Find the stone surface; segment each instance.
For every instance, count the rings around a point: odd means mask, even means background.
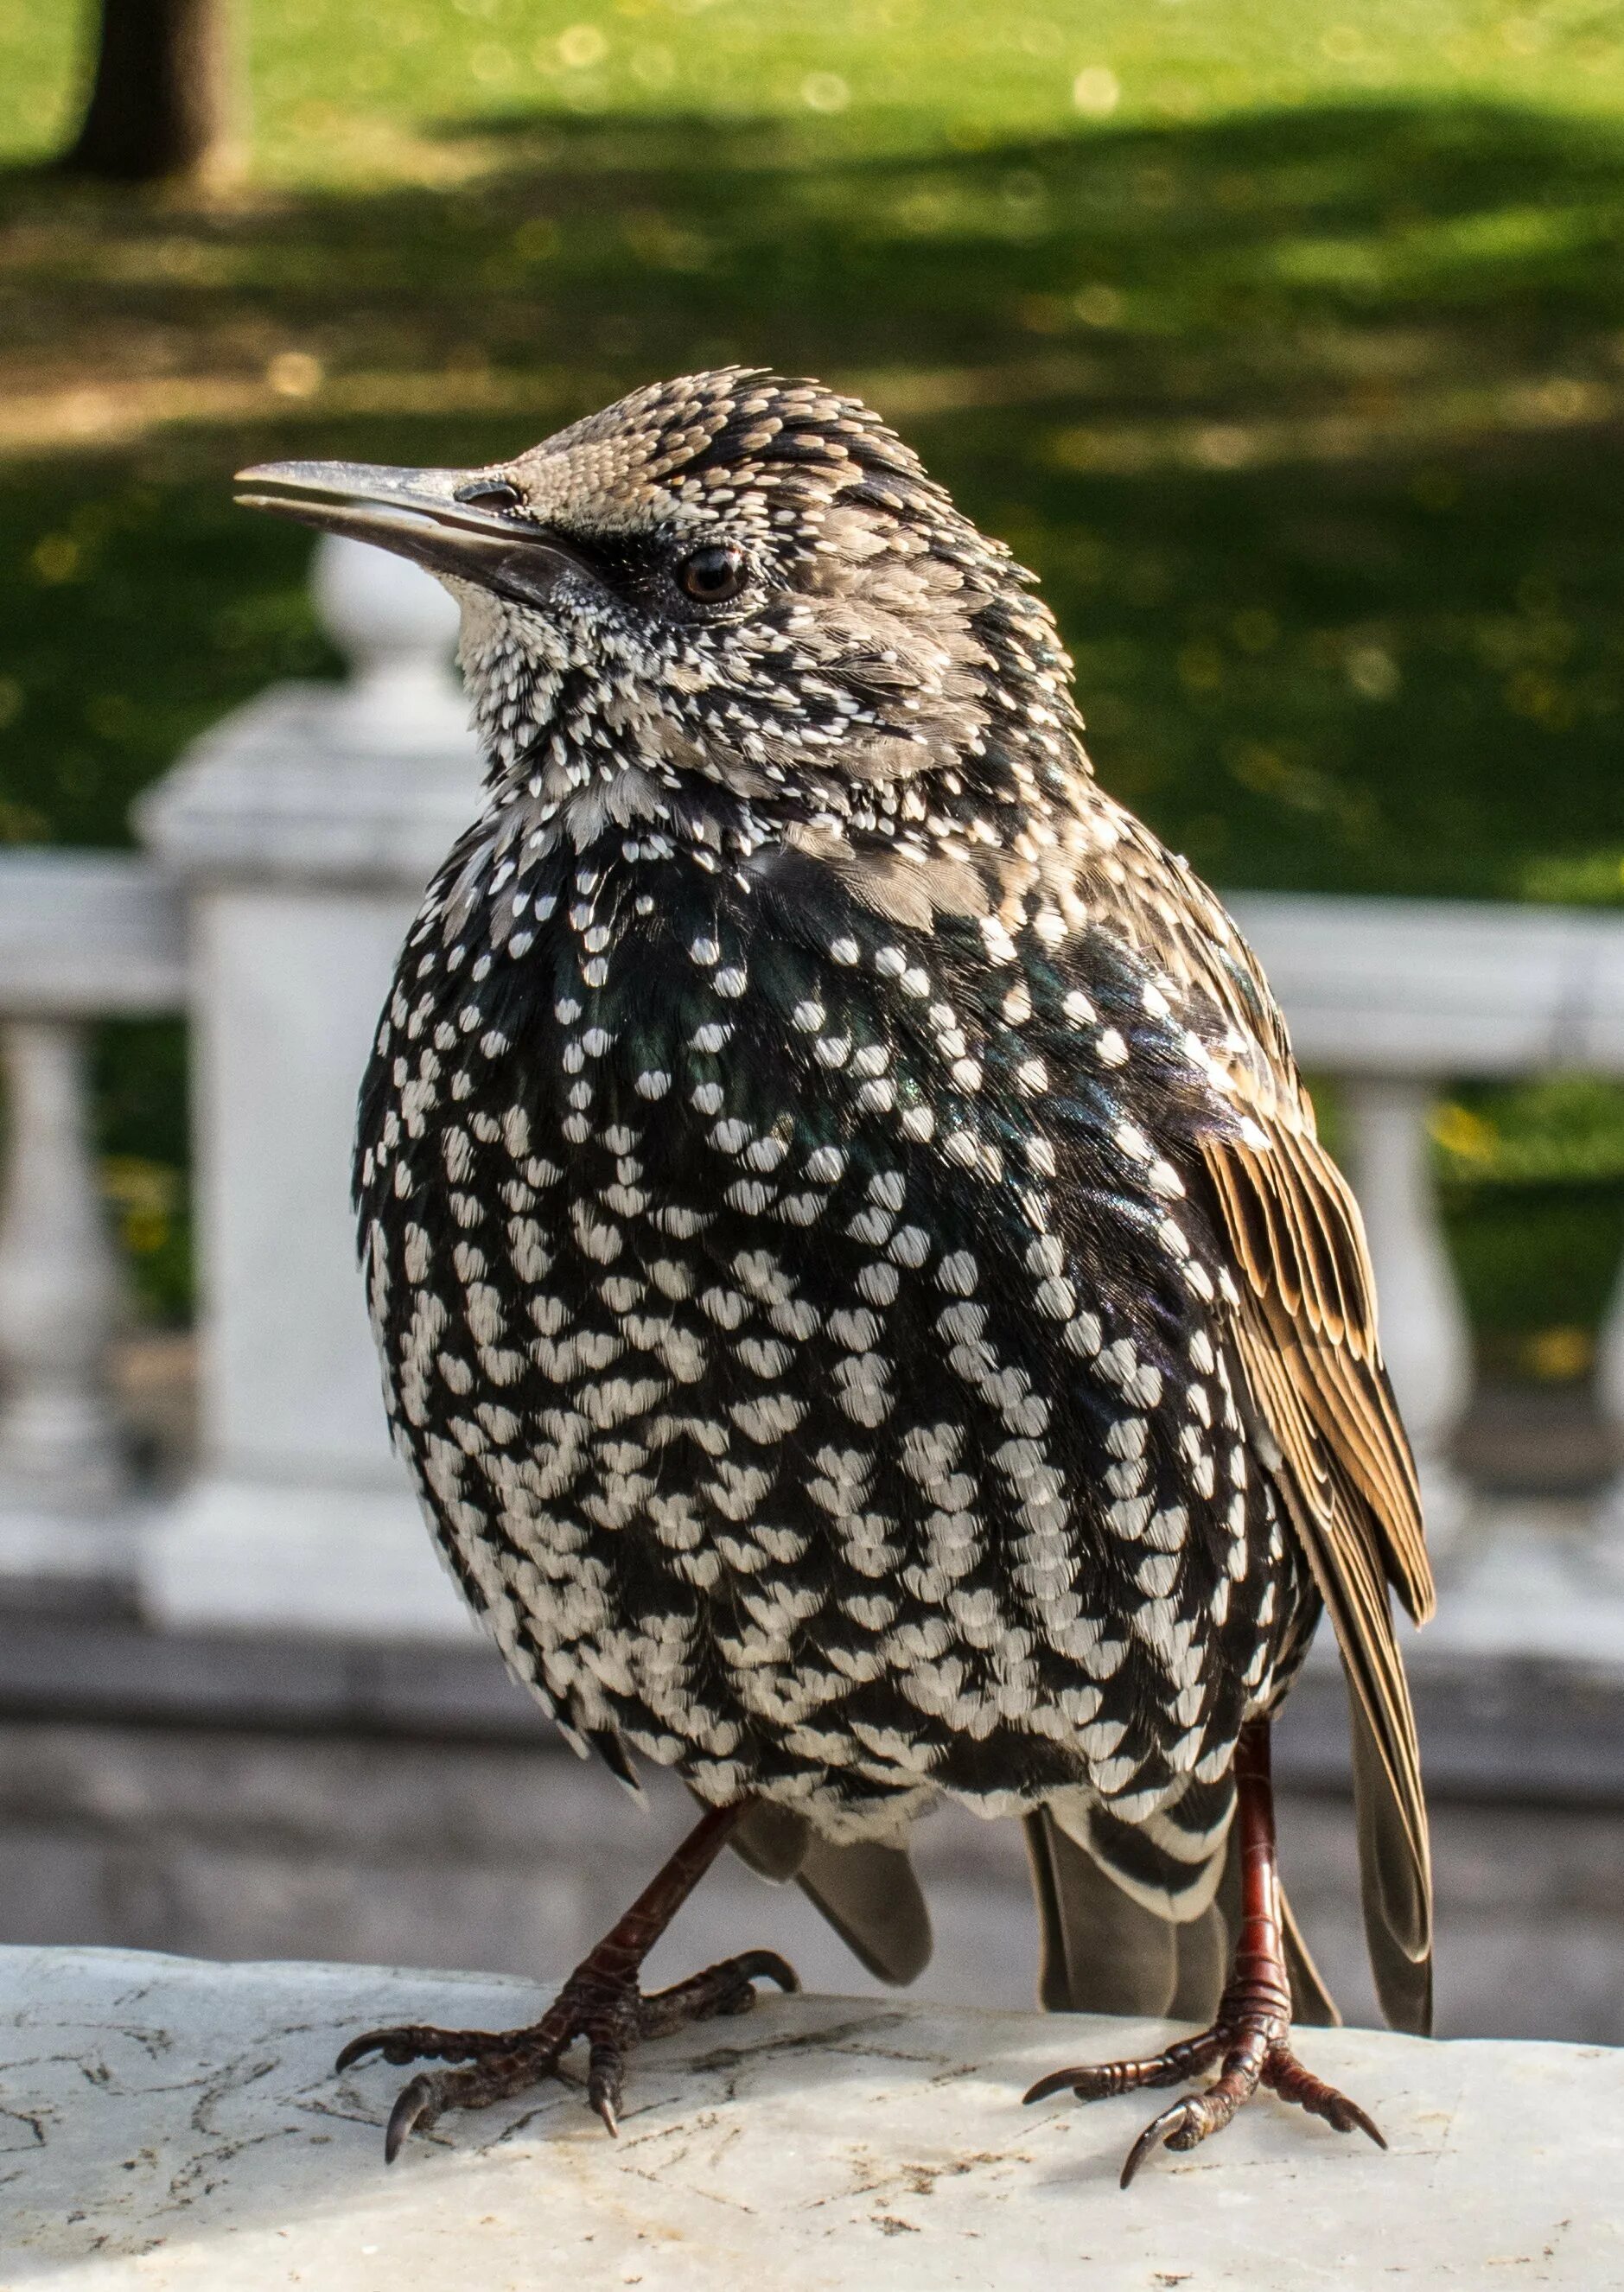
[[[308,2284],[329,2292],[412,2283],[447,2292],[513,2292],[543,2283],[723,2292],[729,2287],[1118,2287],[1270,2288],[1567,2286],[1599,2292],[1624,2283],[1624,2054],[1549,2046],[1423,2042],[1351,2031],[1310,2033],[1306,2056],[1372,2109],[1392,2144],[1386,2156],[1263,2102],[1201,2151],[1158,2159],[1126,2196],[1115,2178],[1147,2101],[1019,2107],[1025,2083],[1059,2062],[1148,2046],[1155,2024],[949,2011],[820,1996],[781,2000],[650,2046],[633,2069],[622,2138],[612,2143],[563,2088],[444,2123],[386,2172],[379,2128],[402,2072],[374,2062],[335,2079],[330,2058],[343,2038],[376,2021],[432,2014],[465,2026],[529,2017],[545,1993],[509,1980],[300,1965],[223,1965],[127,1953],[0,1953],[0,2252],[7,2283],[166,2292]]]

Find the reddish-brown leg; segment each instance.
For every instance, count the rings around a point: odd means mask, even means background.
[[[385,2138],[385,2160],[392,2163],[413,2129],[428,2129],[446,2108],[477,2109],[524,2090],[557,2072],[562,2056],[578,2037],[588,2041],[587,2097],[611,2135],[617,2133],[626,2052],[644,2038],[661,2035],[691,2022],[747,2012],[755,2000],[755,1981],[768,1979],[787,1991],[799,1987],[794,1970],[775,1952],[758,1949],[719,1963],[678,1984],[645,1997],[637,1979],[647,1954],[715,1860],[748,1805],[748,1801],[707,1813],[623,1916],[571,1974],[538,2022],[508,2031],[453,2030],[408,2024],[369,2032],[346,2044],[335,2064],[339,2073],[374,2052],[396,2065],[422,2059],[473,2062],[473,2068],[418,2073],[401,2090],[391,2115]]]
[[[1148,2156],[1159,2145],[1185,2151],[1225,2126],[1262,2084],[1332,2125],[1339,2133],[1361,2129],[1381,2148],[1387,2144],[1364,2110],[1304,2069],[1290,2049],[1291,2005],[1281,1920],[1267,1721],[1256,1721],[1242,1728],[1235,1763],[1240,1847],[1242,1922],[1230,1975],[1212,2028],[1152,2057],[1062,2070],[1040,2079],[1024,2097],[1030,2103],[1067,2087],[1084,2101],[1178,2083],[1217,2062],[1220,2072],[1212,2085],[1170,2105],[1145,2127],[1126,2159],[1119,2183],[1126,2190]]]

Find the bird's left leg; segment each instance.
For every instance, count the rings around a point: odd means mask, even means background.
[[[1156,2146],[1185,2151],[1226,2125],[1262,2084],[1331,2124],[1339,2133],[1361,2129],[1381,2148],[1387,2144],[1364,2110],[1309,2072],[1292,2053],[1290,1981],[1284,1951],[1270,1771],[1268,1721],[1258,1719],[1242,1728],[1234,1760],[1241,1876],[1241,1923],[1231,1973],[1211,2028],[1151,2057],[1065,2069],[1041,2078],[1024,2097],[1030,2103],[1068,2087],[1084,2101],[1175,2084],[1218,2063],[1219,2074],[1212,2085],[1172,2104],[1145,2127],[1127,2156],[1119,2180],[1125,2189]]]
[[[617,2133],[626,2054],[637,2043],[695,2021],[747,2012],[755,2000],[755,1981],[768,1979],[787,1991],[799,1987],[795,1972],[778,1953],[758,1949],[718,1963],[665,1990],[644,1996],[637,1980],[643,1961],[752,1804],[748,1799],[707,1812],[612,1928],[574,1970],[546,2012],[536,2023],[507,2031],[454,2030],[413,2024],[369,2031],[346,2044],[335,2064],[339,2073],[374,2052],[395,2064],[425,2059],[473,2063],[471,2068],[421,2072],[404,2086],[392,2109],[385,2137],[385,2159],[391,2163],[413,2129],[427,2129],[446,2108],[481,2109],[556,2075],[562,2056],[578,2037],[588,2041],[587,2097],[611,2134]]]

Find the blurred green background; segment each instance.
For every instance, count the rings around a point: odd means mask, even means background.
[[[857,386],[906,431],[967,510],[1037,568],[1072,647],[1100,774],[1219,884],[1624,903],[1624,6],[1611,0],[1092,0],[1088,6],[944,0],[257,0],[246,26],[255,141],[246,186],[212,201],[72,184],[44,168],[77,117],[89,22],[78,8],[0,3],[0,840],[122,842],[127,802],[197,730],[273,678],[330,669],[303,593],[303,537],[231,510],[226,479],[242,460],[304,452],[449,463],[505,453],[645,378],[739,358]],[[1580,1378],[1624,1240],[1624,1095],[1580,1077],[1507,1091],[1461,1090],[1437,1124],[1450,1229],[1489,1367],[1517,1377]],[[153,1311],[181,1315],[187,1301],[182,1047],[173,1029],[109,1030],[100,1097],[109,1178]]]

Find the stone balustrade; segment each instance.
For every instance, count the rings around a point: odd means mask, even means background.
[[[109,853],[20,851],[0,860],[0,1087],[4,1092],[4,1158],[0,1162],[0,1573],[95,1576],[127,1560],[132,1511],[125,1442],[109,1392],[108,1353],[121,1303],[119,1271],[100,1198],[87,1106],[88,1029],[100,1018],[148,1016],[181,1008],[186,986],[182,908],[142,860]]]
[[[470,1628],[434,1562],[385,1432],[350,1232],[346,1181],[355,1086],[396,948],[426,876],[477,804],[478,769],[448,658],[455,612],[439,587],[399,558],[328,538],[314,561],[317,610],[351,666],[347,682],[271,689],[198,742],[136,810],[144,857],[42,851],[0,854],[0,1028],[7,1126],[0,1177],[0,1574],[108,1575],[130,1583],[156,1622],[440,1637]],[[1305,1066],[1336,1077],[1382,1295],[1384,1343],[1427,1485],[1434,1539],[1458,1579],[1442,1626],[1469,1645],[1618,1657],[1624,1645],[1624,1483],[1597,1506],[1588,1541],[1484,1537],[1449,1458],[1473,1377],[1470,1344],[1430,1172],[1427,1119],[1440,1091],[1460,1077],[1526,1075],[1564,1066],[1624,1074],[1624,916],[1474,904],[1244,894],[1233,905],[1282,999]],[[193,1032],[202,1439],[198,1478],[173,1504],[141,1505],[129,1489],[106,1366],[120,1310],[118,1271],[101,1215],[85,1105],[85,1030],[96,1018],[185,1009]],[[1624,1282],[1602,1344],[1598,1386],[1604,1408],[1624,1434]]]

